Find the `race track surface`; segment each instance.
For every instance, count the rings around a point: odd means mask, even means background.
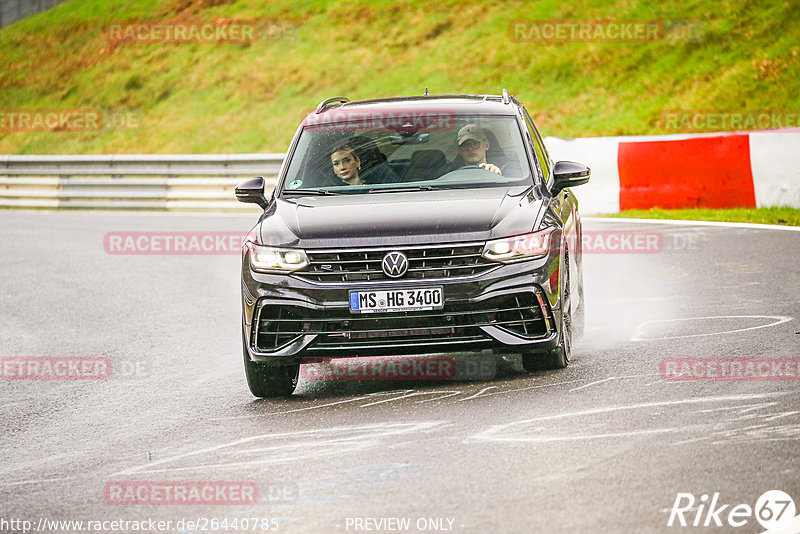
[[[2,520],[31,521],[30,531],[87,532],[88,524],[54,527],[50,521],[164,520],[166,532],[531,532],[766,532],[752,515],[740,528],[729,525],[729,510],[742,503],[752,507],[766,490],[782,490],[793,498],[800,512],[800,381],[788,375],[800,345],[800,232],[729,227],[586,220],[583,227],[595,240],[584,256],[586,332],[566,370],[525,374],[518,356],[454,355],[456,364],[470,380],[354,380],[305,376],[291,399],[257,400],[250,395],[244,380],[240,342],[239,259],[238,254],[108,254],[103,238],[110,232],[247,232],[254,217],[0,211],[0,357],[72,357],[111,362],[112,376],[98,380],[0,379],[0,531],[23,532]],[[130,483],[225,482],[258,491],[256,499],[238,504],[181,503],[121,504],[109,493]],[[673,380],[663,374],[668,363],[708,358],[784,364],[768,378]],[[649,231],[660,239],[657,250],[611,252],[609,235]],[[689,526],[698,517],[698,527],[667,526],[676,499]],[[720,514],[721,527],[705,514],[715,493]]]

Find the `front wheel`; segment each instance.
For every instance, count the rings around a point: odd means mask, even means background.
[[[564,287],[562,291],[562,311],[559,332],[559,341],[557,346],[544,352],[528,353],[522,355],[522,361],[524,369],[529,372],[566,368],[569,363],[571,355],[572,335],[572,311],[570,293],[569,266],[569,256],[566,252],[562,267],[564,274]]]
[[[263,398],[288,397],[293,393],[297,385],[299,373],[299,364],[279,365],[271,365],[252,361],[249,356],[246,345],[246,340],[243,339],[244,366],[248,386],[252,394],[256,397]]]
[[[574,339],[579,339],[583,338],[585,330],[585,304],[582,280],[582,274],[581,276],[581,281],[578,286],[579,300],[579,304],[575,307],[575,311],[571,318],[572,335]]]

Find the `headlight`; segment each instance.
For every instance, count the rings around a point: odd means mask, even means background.
[[[306,253],[302,250],[298,249],[287,249],[257,245],[248,241],[247,246],[250,263],[253,270],[265,272],[276,271],[295,271],[306,267],[309,263]]]
[[[536,232],[490,241],[485,244],[482,254],[483,257],[491,260],[504,262],[507,261],[516,261],[535,258],[544,256],[548,254],[552,235],[556,228],[548,228]]]

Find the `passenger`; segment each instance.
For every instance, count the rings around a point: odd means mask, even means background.
[[[457,137],[457,144],[459,155],[450,165],[450,170],[455,170],[464,166],[471,165],[475,165],[495,173],[502,175],[500,168],[496,165],[487,162],[486,158],[486,154],[490,147],[490,143],[483,129],[475,124],[467,124],[459,130]]]
[[[331,161],[334,173],[347,185],[363,185],[364,181],[360,178],[359,173],[361,166],[361,162],[354,149],[347,142],[334,147],[330,154]]]

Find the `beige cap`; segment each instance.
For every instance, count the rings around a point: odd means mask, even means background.
[[[483,129],[475,124],[467,124],[459,130],[457,137],[457,144],[460,146],[465,140],[474,140],[480,142],[487,141],[487,139]]]

